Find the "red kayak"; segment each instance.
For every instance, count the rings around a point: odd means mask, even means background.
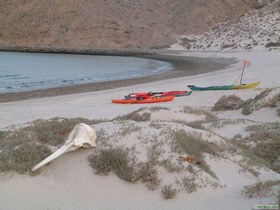
[[[145,92],[135,93],[131,93],[128,95],[124,97],[128,99],[131,98],[150,98],[152,96],[173,96],[177,97],[178,96],[186,96],[191,94],[193,92],[191,91],[168,91],[164,92]]]
[[[173,100],[174,98],[174,96],[151,96],[147,98],[138,97],[130,98],[115,100],[113,98],[112,103],[125,104],[140,104],[151,103],[168,102]]]

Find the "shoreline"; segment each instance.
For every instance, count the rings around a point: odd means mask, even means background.
[[[150,52],[150,53],[129,52],[117,51],[122,53],[116,54],[112,53],[112,51],[105,51],[108,53],[105,55],[126,56],[140,57],[143,58],[154,59],[162,61],[166,61],[174,65],[174,70],[165,73],[149,76],[129,79],[108,81],[103,82],[83,84],[53,88],[29,91],[25,92],[1,93],[0,96],[0,103],[25,100],[30,99],[63,95],[76,94],[78,93],[91,92],[129,86],[167,79],[174,78],[197,75],[210,72],[224,69],[237,62],[237,58],[224,58],[220,57],[214,58],[202,58],[190,56],[179,56],[171,55],[160,53],[155,54]],[[100,54],[89,54],[92,55],[102,55]],[[62,53],[71,53],[69,52],[61,52]],[[50,53],[49,51],[44,53]],[[42,53],[41,51],[36,53]]]

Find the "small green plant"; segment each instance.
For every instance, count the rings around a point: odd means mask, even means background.
[[[171,199],[175,197],[177,194],[177,190],[172,188],[172,185],[164,185],[166,186],[162,187],[161,192],[163,198],[167,200],[167,199]]]
[[[228,96],[223,96],[217,101],[212,109],[214,111],[219,111],[234,110],[239,109],[240,105],[244,102],[243,101],[240,97],[234,95],[230,95]]]

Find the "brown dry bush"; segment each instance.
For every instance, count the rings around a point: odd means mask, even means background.
[[[234,110],[239,109],[240,105],[244,102],[243,101],[240,97],[234,95],[230,95],[228,96],[223,96],[217,101],[212,109],[214,111],[219,111]]]

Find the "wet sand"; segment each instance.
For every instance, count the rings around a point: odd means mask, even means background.
[[[7,102],[24,100],[36,98],[55,96],[97,91],[122,87],[151,82],[166,79],[179,77],[195,75],[199,74],[206,73],[213,71],[225,69],[238,61],[234,58],[210,58],[186,57],[170,55],[154,54],[143,54],[133,57],[141,57],[155,59],[164,61],[168,61],[174,65],[174,70],[164,73],[156,75],[145,77],[129,79],[103,82],[69,86],[54,88],[38,90],[23,92],[10,93],[0,94],[0,103]]]

